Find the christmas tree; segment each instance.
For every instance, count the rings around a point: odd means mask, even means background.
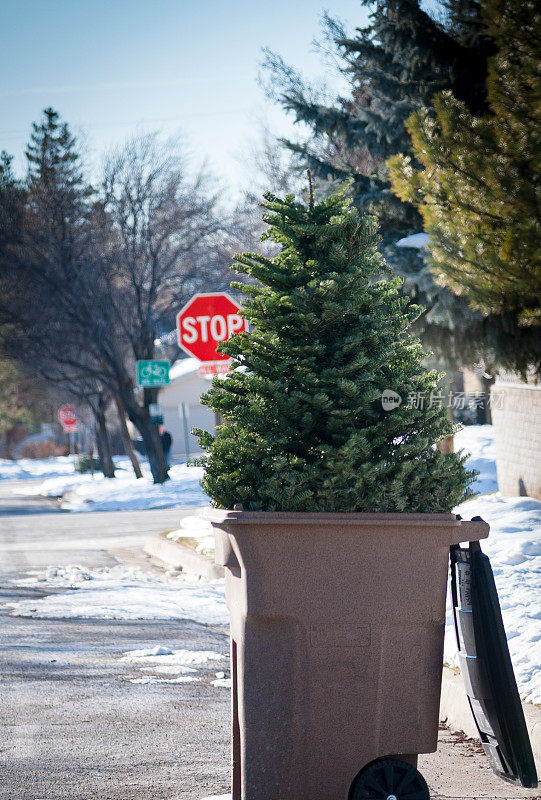
[[[215,437],[198,430],[202,447],[210,452],[202,485],[218,507],[231,508],[241,502],[245,510],[349,512],[446,512],[469,495],[468,485],[473,478],[458,454],[441,455],[434,443],[453,432],[445,411],[435,400],[437,373],[423,371],[421,345],[407,330],[420,311],[398,294],[399,279],[377,280],[385,266],[377,249],[376,218],[362,215],[346,197],[347,186],[320,203],[304,205],[289,194],[284,200],[265,194],[266,223],[270,226],[266,235],[281,248],[274,259],[248,253],[236,257],[235,270],[257,279],[259,285],[233,284],[247,295],[244,311],[251,332],[222,343],[221,350],[233,358],[233,370],[226,379],[216,381],[202,401],[224,417]],[[407,403],[413,396],[427,402]],[[395,405],[389,411],[385,398]]]
[[[426,231],[430,233],[430,249],[434,273],[457,293],[463,294],[484,313],[515,313],[523,326],[541,326],[541,273],[539,257],[539,205],[541,129],[539,62],[541,51],[539,32],[541,13],[535,3],[519,0],[487,0],[484,9],[486,22],[500,50],[489,62],[488,97],[491,114],[481,117],[473,115],[461,99],[450,92],[441,93],[434,101],[435,114],[422,110],[413,115],[408,123],[415,161],[405,154],[390,160],[393,188],[403,199],[416,205],[423,216]],[[541,346],[538,341],[537,368],[541,369]],[[424,169],[416,169],[416,163],[421,163]]]

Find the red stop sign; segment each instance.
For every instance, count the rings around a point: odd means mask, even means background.
[[[66,404],[58,409],[58,419],[65,431],[76,431],[78,426],[78,419],[75,405],[71,404]]]
[[[177,315],[177,330],[179,346],[190,355],[196,357],[202,362],[212,362],[230,359],[227,355],[217,352],[217,346],[223,341],[227,340],[233,335],[247,330],[246,320],[241,316],[241,307],[225,293],[218,294],[195,294]]]

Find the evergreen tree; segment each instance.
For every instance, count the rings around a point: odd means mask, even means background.
[[[424,258],[424,251],[396,246],[397,240],[423,229],[421,216],[412,203],[402,201],[390,191],[386,158],[397,153],[410,153],[411,145],[405,122],[413,111],[430,106],[432,96],[443,89],[451,88],[476,115],[486,110],[486,61],[494,46],[481,19],[477,0],[447,0],[443,17],[439,22],[420,7],[418,0],[377,0],[367,27],[357,29],[355,37],[348,37],[339,23],[327,17],[326,26],[328,37],[338,48],[344,72],[352,86],[351,96],[338,98],[332,105],[326,102],[302,82],[300,77],[276,55],[267,53],[267,67],[271,75],[270,92],[300,122],[307,124],[313,133],[311,139],[302,143],[285,142],[318,177],[332,184],[350,176],[354,178],[354,202],[361,210],[377,215],[381,234],[380,249],[394,273],[404,280],[400,291],[425,307],[426,312],[416,325],[426,350],[434,350],[442,365],[452,373],[459,364],[477,360],[483,335],[483,317],[471,309],[466,301],[436,284]]]
[[[0,354],[0,435],[5,434],[8,430],[16,425],[28,424],[31,420],[31,415],[24,403],[22,391],[20,374],[15,363],[10,359],[3,358]]]
[[[9,249],[13,245],[16,238],[20,240],[24,211],[25,193],[24,188],[14,175],[12,167],[12,156],[3,150],[0,154],[0,252],[5,258]]]
[[[430,252],[434,273],[457,293],[466,295],[472,304],[485,314],[507,312],[517,314],[521,325],[541,325],[541,261],[539,256],[541,181],[540,155],[541,151],[541,83],[539,75],[541,11],[531,0],[486,0],[484,10],[486,22],[500,50],[491,60],[488,84],[488,97],[491,114],[480,117],[474,116],[460,97],[447,90],[434,100],[435,115],[424,109],[415,113],[407,124],[412,139],[414,159],[425,167],[419,170],[409,155],[396,156],[390,160],[393,188],[401,198],[416,205],[423,216],[425,228],[430,234]],[[537,365],[541,367],[541,333],[539,329]]]
[[[82,171],[81,156],[76,139],[71,133],[67,123],[61,121],[59,113],[49,107],[44,110],[42,121],[34,123],[26,154],[28,169],[27,183],[29,220],[27,226],[31,232],[34,248],[40,257],[50,261],[52,268],[62,271],[68,280],[80,268],[87,236],[86,227],[91,211],[90,199],[94,191],[85,180]]]
[[[202,484],[217,506],[229,508],[241,502],[246,510],[386,512],[445,512],[470,494],[467,488],[472,479],[458,454],[442,455],[433,444],[453,431],[445,412],[437,403],[409,407],[406,402],[390,411],[383,408],[382,394],[389,389],[405,398],[434,393],[438,375],[422,371],[422,346],[407,330],[420,311],[398,295],[399,280],[376,280],[384,266],[377,250],[376,219],[361,215],[344,196],[345,188],[320,203],[306,207],[289,194],[284,201],[268,193],[264,205],[269,238],[281,247],[276,258],[247,253],[237,257],[235,269],[258,280],[258,285],[233,284],[248,296],[244,309],[251,331],[222,344],[222,351],[233,358],[234,369],[225,380],[217,380],[202,400],[225,418],[215,437],[198,430],[202,446],[211,452]]]

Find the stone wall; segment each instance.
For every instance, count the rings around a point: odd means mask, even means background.
[[[491,404],[496,446],[498,485],[502,494],[510,496],[530,496],[541,500],[541,386],[497,383],[493,387],[491,393]]]

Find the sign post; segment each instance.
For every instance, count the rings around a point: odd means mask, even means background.
[[[190,457],[189,429],[188,424],[188,418],[186,410],[186,406],[183,401],[180,405],[182,414],[185,445],[186,457],[187,461]]]
[[[156,425],[162,425],[164,421],[163,414],[163,410],[161,405],[157,403],[150,403],[148,407],[149,411],[150,418],[152,423]]]
[[[78,430],[78,424],[79,420],[77,414],[76,406],[72,404],[67,404],[60,407],[58,411],[58,419],[63,429],[69,435],[69,450],[70,454],[75,453],[75,435]]]
[[[228,340],[232,335],[241,333],[247,330],[247,324],[241,313],[241,307],[225,293],[217,294],[195,294],[177,315],[177,332],[179,346],[188,354],[197,358],[201,362],[200,374],[217,374],[230,371],[231,359],[226,355],[218,352],[217,348],[221,342]]]

